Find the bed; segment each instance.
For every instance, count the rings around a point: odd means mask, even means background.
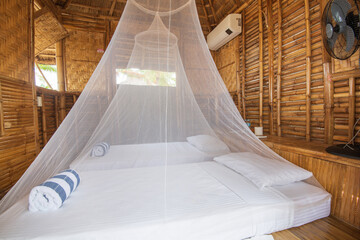
[[[118,169],[98,171],[81,171],[82,182],[78,188],[65,203],[63,207],[53,212],[42,212],[34,213],[27,211],[27,198],[22,199],[0,216],[0,238],[7,238],[11,239],[21,237],[43,239],[154,239],[208,239],[241,239],[253,236],[266,234],[301,225],[329,215],[331,196],[324,190],[303,182],[298,182],[287,185],[267,188],[260,190],[246,178],[223,165],[213,161],[196,163],[173,165],[166,168],[161,166],[125,169]]]
[[[219,152],[207,153],[199,150],[188,142],[169,142],[167,143],[154,143],[142,144],[120,145],[112,145],[106,155],[102,157],[91,157],[89,153],[85,158],[75,160],[70,166],[70,168],[74,168],[81,171],[114,169],[143,167],[164,165],[165,161],[169,165],[187,163],[193,163],[206,161],[210,161],[216,156],[223,154],[224,152]]]

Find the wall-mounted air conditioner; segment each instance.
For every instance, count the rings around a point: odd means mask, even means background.
[[[209,47],[210,50],[217,50],[242,32],[242,19],[241,14],[230,14],[225,18],[224,18],[218,26],[217,26],[208,34],[207,39],[207,43]]]

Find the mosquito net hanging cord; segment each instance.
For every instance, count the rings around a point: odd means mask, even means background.
[[[157,11],[151,10],[147,8],[144,7],[135,0],[130,0],[134,5],[142,11],[148,14],[154,15],[158,14],[160,16],[168,16],[179,12],[189,5],[193,0],[189,0],[189,1],[185,3],[181,6],[176,9],[172,10],[166,11],[163,12],[159,11],[159,8]],[[160,4],[160,1],[159,2]]]

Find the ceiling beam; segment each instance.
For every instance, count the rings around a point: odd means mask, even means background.
[[[96,7],[83,4],[77,3],[72,3],[71,5],[75,7],[78,7],[90,9],[100,11],[109,12],[110,10],[110,8]],[[115,9],[112,11],[122,13],[122,11],[120,10]]]
[[[46,7],[45,7],[41,8],[42,9],[36,11],[34,14],[34,19],[36,19],[41,16],[48,12],[50,10]]]
[[[208,17],[208,15],[205,7],[204,0],[200,0],[201,2],[202,7],[206,18],[207,27],[209,32],[212,30]]]
[[[39,0],[39,2],[40,2],[51,11],[56,18],[59,22],[60,24],[61,22],[61,16],[58,10],[58,8],[57,8],[52,0]]]
[[[67,0],[64,5],[63,8],[63,9],[67,9],[71,3],[73,1],[71,0]]]
[[[117,21],[121,18],[119,17],[113,16],[99,15],[87,14],[87,13],[72,11],[66,10],[62,10],[62,15],[67,16],[65,15],[74,16],[80,16],[85,17],[96,20],[113,20]]]
[[[211,9],[213,16],[215,20],[215,23],[218,24],[218,19],[216,15],[216,13],[213,6],[213,2],[212,1],[214,0],[209,0],[210,9]]]
[[[109,11],[109,16],[112,16],[117,2],[119,0],[113,0],[111,7]]]

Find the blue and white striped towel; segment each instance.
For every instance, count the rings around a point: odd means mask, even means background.
[[[80,178],[77,172],[71,169],[67,169],[49,179],[40,185],[33,188],[30,193],[29,198],[29,210],[33,212],[38,211],[42,211],[55,210],[61,207],[65,201],[70,195],[78,186],[80,182]]]
[[[105,142],[103,142],[95,144],[91,152],[91,157],[101,157],[107,154],[110,148],[110,145],[109,144]]]

